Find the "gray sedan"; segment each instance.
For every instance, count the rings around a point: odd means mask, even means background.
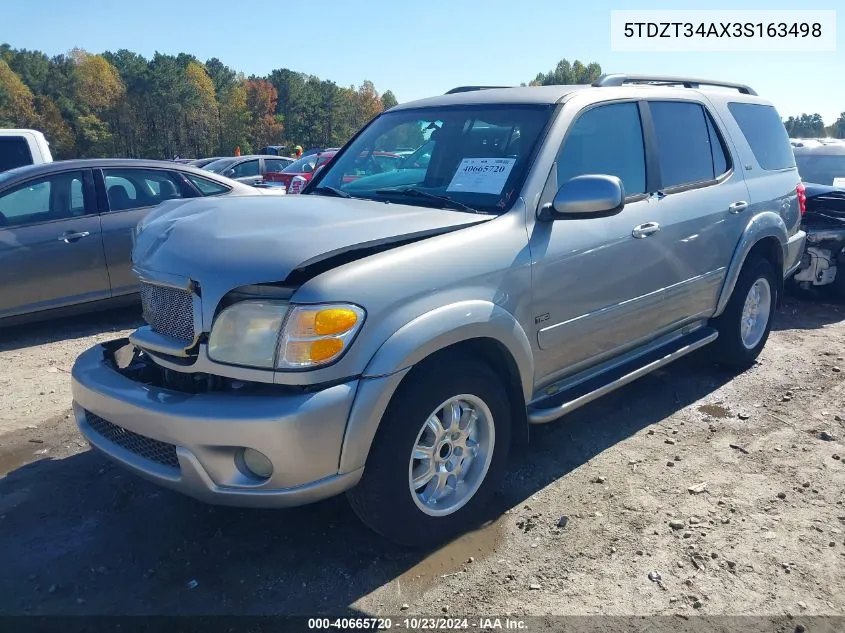
[[[94,308],[104,301],[112,303],[137,301],[138,282],[131,270],[130,257],[134,227],[154,206],[167,199],[228,195],[267,195],[264,191],[200,169],[167,161],[120,159],[91,159],[62,161],[13,169],[0,174],[0,326],[50,317],[56,309],[85,304],[84,308]]]

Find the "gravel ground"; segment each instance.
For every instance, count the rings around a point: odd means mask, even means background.
[[[90,345],[131,330],[138,322],[133,310],[0,332],[0,614],[331,614],[505,615],[574,614],[845,615],[845,370],[845,308],[790,299],[778,316],[775,329],[758,364],[738,377],[714,368],[700,355],[687,358],[555,423],[534,429],[531,452],[516,459],[485,526],[434,552],[410,552],[387,545],[360,525],[342,498],[288,511],[262,511],[209,507],[155,487],[113,466],[88,449],[70,418],[68,373],[76,355]]]

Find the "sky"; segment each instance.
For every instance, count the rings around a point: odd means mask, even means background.
[[[401,102],[438,94],[460,85],[517,85],[553,68],[561,58],[600,63],[604,72],[667,74],[709,78],[746,83],[775,104],[783,117],[804,113],[820,113],[828,125],[845,109],[845,43],[839,34],[836,52],[679,52],[612,52],[610,42],[610,10],[731,9],[834,9],[841,5],[837,18],[837,34],[845,32],[845,7],[840,0],[807,0],[801,3],[772,0],[752,2],[711,0],[693,6],[659,0],[650,2],[539,0],[520,2],[500,0],[357,0],[353,2],[337,0],[275,0],[241,3],[230,0],[146,0],[142,3],[119,0],[39,0],[35,2],[0,0],[0,42],[53,55],[79,47],[94,53],[125,48],[149,57],[156,53],[190,53],[204,61],[214,56],[244,74],[265,75],[277,67],[300,71],[347,86],[369,79],[380,93],[390,89]]]

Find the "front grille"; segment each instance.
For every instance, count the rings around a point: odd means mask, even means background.
[[[193,302],[192,294],[187,290],[151,284],[142,282],[140,289],[143,317],[155,332],[185,342],[186,345],[191,343],[195,337]]]
[[[153,462],[178,470],[179,464],[175,446],[171,444],[152,439],[132,432],[109,422],[92,413],[86,411],[86,420],[91,429],[104,438],[141,457]]]

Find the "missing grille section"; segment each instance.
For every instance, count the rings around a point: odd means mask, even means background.
[[[146,283],[142,283],[140,289],[143,317],[155,332],[181,341],[188,345],[193,341],[195,336],[193,298],[191,293],[187,290]]]
[[[179,463],[176,449],[174,445],[149,438],[125,429],[109,422],[92,413],[86,411],[86,421],[93,431],[113,443],[145,459],[179,471]]]

